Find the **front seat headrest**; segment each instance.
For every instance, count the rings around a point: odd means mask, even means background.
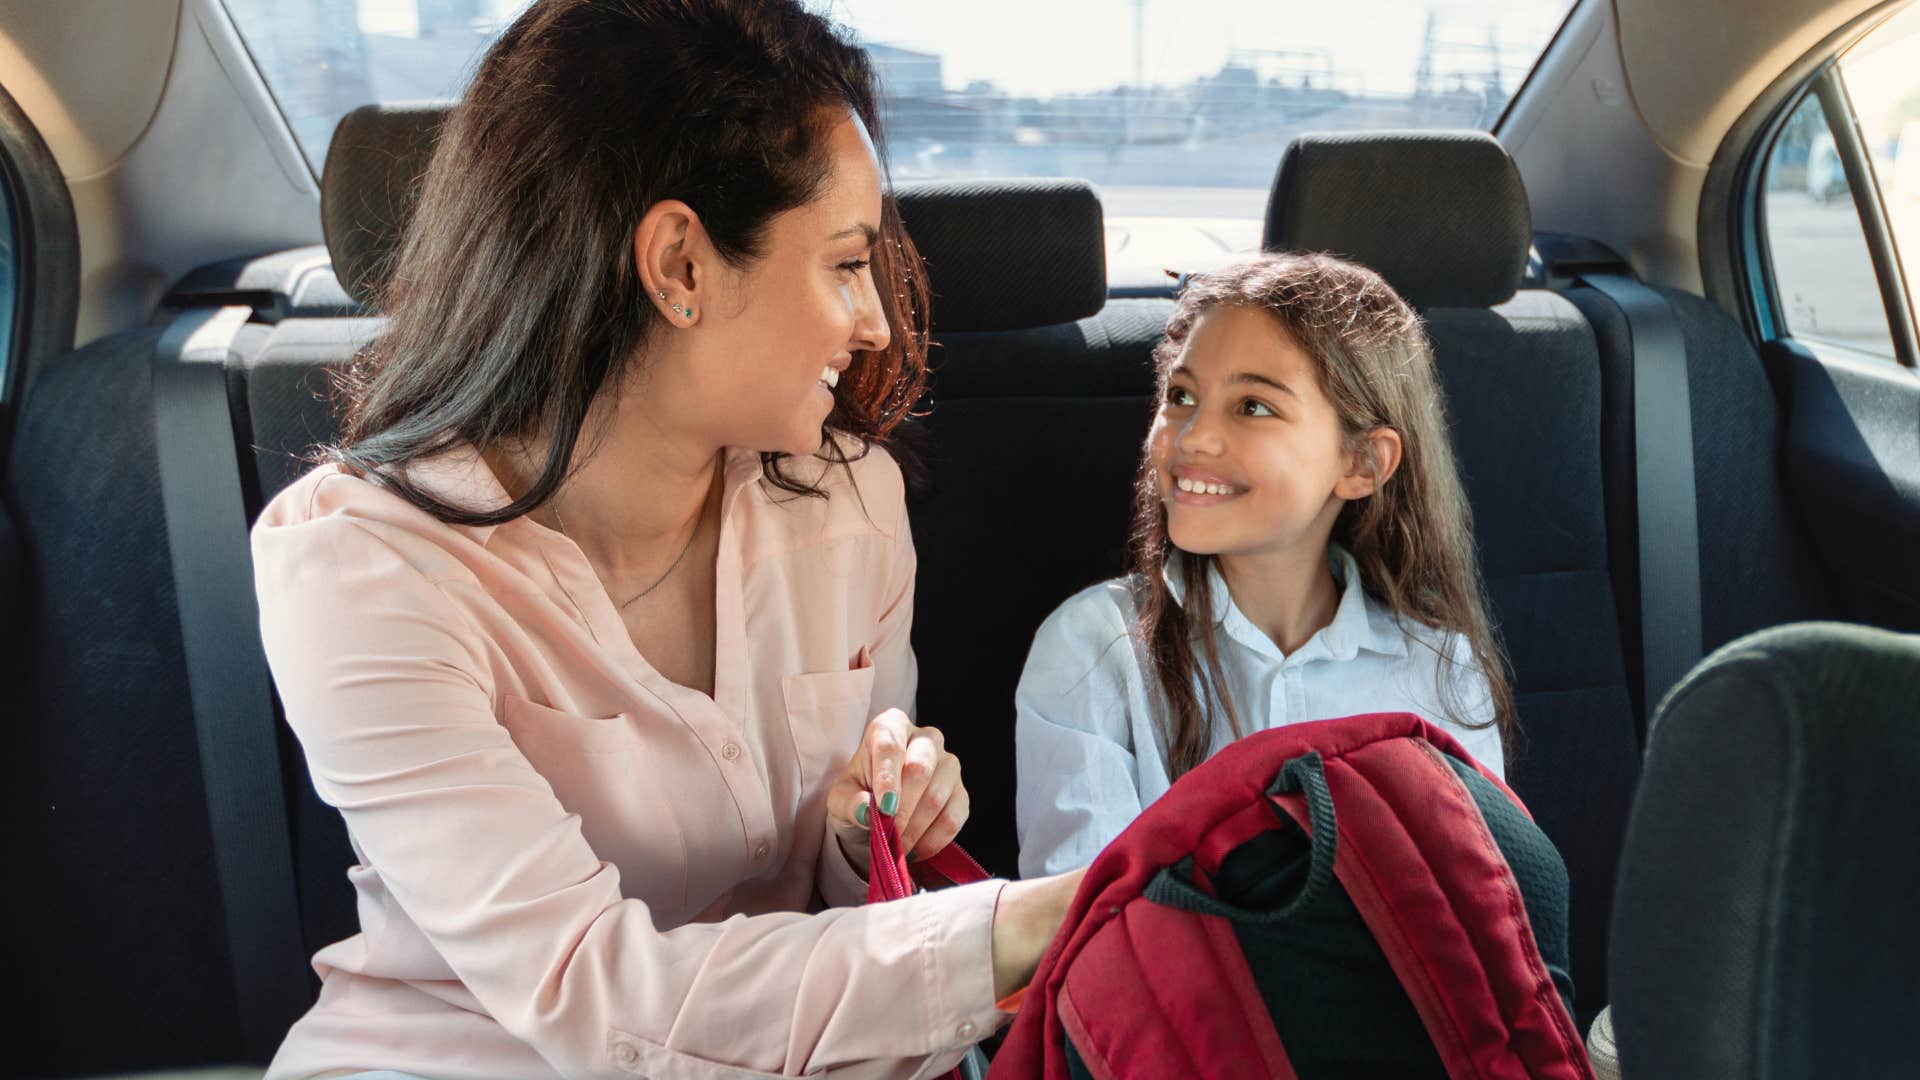
[[[1525,273],[1531,234],[1530,210],[1522,180],[1510,156],[1493,137],[1482,131],[1388,131],[1301,135],[1290,144],[1278,168],[1267,208],[1262,247],[1272,251],[1327,251],[1375,269],[1415,308],[1493,306],[1512,297]]]
[[[1916,702],[1920,702],[1920,637],[1861,626],[1813,623],[1764,630],[1720,649],[1669,693],[1649,731],[1646,757],[1622,851],[1611,934],[1609,987],[1621,1072],[1628,1077],[1920,1076],[1920,1054],[1911,1032],[1920,977],[1920,939],[1912,924],[1920,873],[1907,830],[1920,814],[1920,739],[1915,736]]]
[[[412,212],[435,147],[438,130],[450,110],[445,104],[367,105],[348,113],[335,129],[321,173],[321,215],[324,240],[331,256],[335,275],[351,297],[362,304],[374,304]]]

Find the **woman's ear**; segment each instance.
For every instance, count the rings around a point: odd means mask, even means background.
[[[671,324],[684,327],[693,325],[706,301],[711,299],[704,262],[709,252],[698,215],[682,201],[670,199],[653,204],[633,233],[633,254],[636,270],[649,299]]]
[[[1336,496],[1350,501],[1370,496],[1389,480],[1399,467],[1403,456],[1403,444],[1400,434],[1394,428],[1382,426],[1367,433],[1361,446],[1351,453],[1349,472],[1337,482],[1334,491]]]

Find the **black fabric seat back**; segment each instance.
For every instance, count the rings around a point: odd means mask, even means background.
[[[19,610],[25,632],[5,711],[15,764],[7,786],[9,905],[14,957],[34,983],[15,1008],[16,1029],[28,1035],[9,1050],[11,1070],[29,1075],[94,1074],[242,1060],[243,1056],[228,942],[205,803],[156,462],[152,361],[160,331],[144,330],[106,337],[51,363],[24,401],[5,477],[4,500],[16,526],[25,569]]]
[[[972,800],[972,818],[963,835],[968,850],[997,874],[1018,874],[1018,849],[1014,819],[1014,692],[1035,631],[1050,612],[1075,591],[1125,570],[1134,476],[1153,409],[1152,352],[1173,306],[1167,300],[1113,300],[1095,317],[1020,331],[941,334],[930,412],[924,421],[931,448],[929,484],[908,503],[919,560],[913,639],[921,673],[920,722],[939,727],[962,762]],[[1098,231],[1084,239],[1097,253]]]
[[[1758,352],[1733,318],[1705,299],[1674,288],[1655,287],[1675,312],[1686,352],[1699,535],[1702,645],[1709,651],[1753,631],[1778,624],[1838,616],[1833,587],[1786,490],[1783,413]],[[1628,329],[1619,308],[1594,289],[1579,286],[1563,294],[1590,320],[1599,346],[1603,386],[1602,446],[1609,539],[1635,715],[1644,719],[1657,704],[1642,693],[1637,504],[1634,485],[1633,358]]]
[[[1912,929],[1913,896],[1920,892],[1920,863],[1912,858],[1908,824],[1920,816],[1920,740],[1914,737],[1915,702],[1920,700],[1920,637],[1840,624],[1802,624],[1761,632],[1724,647],[1687,677],[1666,700],[1650,732],[1645,769],[1628,830],[1614,925],[1614,1028],[1625,1077],[1920,1076],[1920,1047],[1911,1036],[1920,945]]]
[[[1531,216],[1519,174],[1500,144],[1480,131],[1303,136],[1291,146],[1276,176],[1263,243],[1271,250],[1328,250],[1376,268],[1425,317],[1446,399],[1451,435],[1472,512],[1491,616],[1512,663],[1520,736],[1509,747],[1509,780],[1565,859],[1569,873],[1572,961],[1577,1010],[1583,1022],[1606,1002],[1606,935],[1621,834],[1638,768],[1638,748],[1615,599],[1603,495],[1601,369],[1593,330],[1579,310],[1558,294],[1535,289],[1517,293],[1527,261]]]

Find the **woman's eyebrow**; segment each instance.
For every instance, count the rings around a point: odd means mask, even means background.
[[[877,228],[867,223],[858,223],[841,230],[828,237],[828,241],[836,241],[846,237],[858,235],[863,236],[868,246],[872,246],[877,243],[879,236]]]

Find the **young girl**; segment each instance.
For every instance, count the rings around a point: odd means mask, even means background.
[[[1137,486],[1133,573],[1075,594],[1037,632],[1017,694],[1018,820],[1023,876],[1084,866],[1178,778],[1234,738],[1279,725],[1366,712],[1409,711],[1438,722],[1498,776],[1512,720],[1511,690],[1484,609],[1466,504],[1449,446],[1430,348],[1416,313],[1373,271],[1325,255],[1267,255],[1191,281],[1155,354],[1160,396]]]

